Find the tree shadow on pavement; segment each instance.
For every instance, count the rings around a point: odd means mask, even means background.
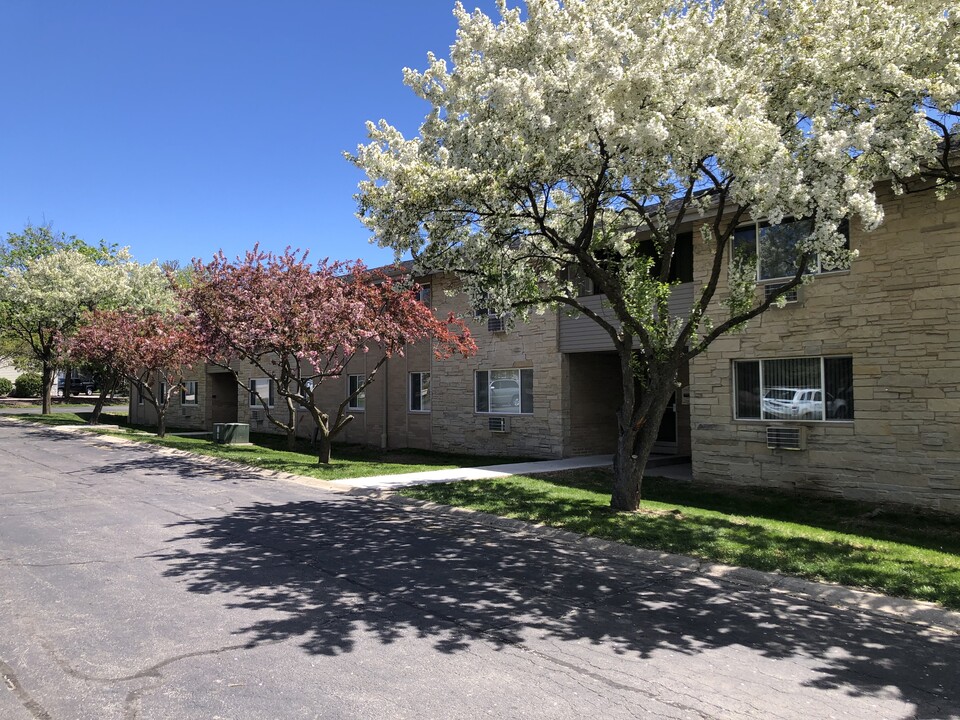
[[[799,659],[810,667],[805,686],[840,690],[853,696],[887,696],[893,691],[915,707],[917,718],[953,717],[946,708],[960,708],[960,691],[954,674],[960,660],[957,638],[874,617],[837,610],[784,595],[718,583],[709,579],[635,561],[610,560],[571,543],[513,534],[475,523],[466,516],[455,518],[351,498],[333,500],[251,504],[225,515],[175,523],[169,550],[153,556],[167,565],[164,575],[181,579],[193,593],[224,593],[227,607],[261,611],[259,620],[239,631],[253,644],[294,639],[309,653],[329,655],[351,652],[360,633],[373,633],[385,644],[411,633],[431,640],[437,652],[457,653],[480,641],[501,649],[535,638],[582,643],[641,662],[663,652],[694,655],[739,645],[769,659]]]

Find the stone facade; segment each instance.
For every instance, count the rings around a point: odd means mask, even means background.
[[[557,350],[557,313],[537,315],[505,332],[491,332],[483,318],[475,320],[453,276],[436,275],[430,278],[432,303],[439,318],[451,312],[466,319],[479,349],[475,356],[465,359],[459,355],[439,361],[425,342],[408,348],[404,356],[389,359],[366,390],[363,411],[353,411],[354,419],[335,440],[388,448],[407,447],[498,456],[559,457],[563,454],[563,406],[561,374],[562,360]],[[514,414],[478,413],[475,409],[475,374],[477,370],[533,369],[533,413]],[[379,359],[372,353],[355,356],[341,379],[324,382],[317,394],[326,407],[333,407],[347,396],[349,374],[366,374]],[[409,373],[429,372],[431,409],[427,412],[410,411]],[[507,432],[490,431],[489,417],[507,417]]]
[[[904,504],[960,514],[960,196],[955,194],[943,202],[928,193],[903,196],[884,195],[885,223],[869,235],[851,224],[851,247],[860,252],[849,271],[824,275],[800,288],[799,302],[770,310],[750,323],[742,333],[721,338],[691,363],[692,460],[695,479],[715,482],[782,487],[863,500]],[[734,419],[733,361],[749,359],[784,359],[824,356],[852,356],[854,415],[848,422],[787,422]],[[767,449],[766,428],[772,424],[803,425],[807,434],[806,450]],[[707,249],[697,248],[697,281],[705,278]]]

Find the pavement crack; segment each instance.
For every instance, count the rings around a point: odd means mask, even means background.
[[[13,669],[4,661],[0,659],[0,676],[7,687],[14,695],[21,704],[30,714],[36,720],[52,720],[52,716],[24,689]]]
[[[166,658],[132,674],[121,676],[99,676],[85,673],[73,667],[46,641],[41,641],[42,645],[64,672],[73,678],[91,682],[111,683],[124,682],[148,678],[161,678],[161,670],[172,664],[188,659],[206,656],[213,656],[231,651],[254,648],[254,644],[249,642],[227,645],[216,648],[183,653]]]

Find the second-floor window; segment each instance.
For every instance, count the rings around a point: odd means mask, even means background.
[[[415,294],[416,300],[428,306],[432,303],[431,284],[420,284]]]
[[[788,219],[777,225],[772,225],[765,222],[754,223],[738,228],[735,232],[733,243],[733,250],[735,258],[756,260],[758,282],[789,279],[796,274],[799,257],[798,244],[813,232],[813,223],[811,219],[796,220]],[[814,257],[806,271],[808,273],[823,273],[846,269],[829,265],[819,257]],[[839,230],[847,239],[847,247],[849,247],[849,237],[848,224],[844,223]]]

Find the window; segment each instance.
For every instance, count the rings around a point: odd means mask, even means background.
[[[159,382],[157,401],[161,404],[165,403],[167,398],[167,384],[164,380]]]
[[[429,284],[420,284],[415,293],[416,300],[428,306],[430,305],[432,300],[431,285]]]
[[[198,381],[185,381],[181,390],[180,400],[182,405],[198,405]]]
[[[793,359],[734,361],[735,419],[842,421],[853,419],[854,413],[852,386],[852,357],[815,357]]]
[[[693,281],[693,231],[677,232],[674,247],[668,279],[672,283],[685,283]],[[639,252],[654,259],[649,272],[652,277],[658,278],[662,267],[662,260],[659,250],[653,240],[647,239],[637,244]]]
[[[267,378],[256,378],[250,380],[249,391],[249,403],[251,407],[256,407],[261,405],[261,400],[267,400],[267,407],[273,407],[275,403],[275,397],[274,386],[271,380]]]
[[[476,371],[475,376],[475,408],[477,413],[518,414],[533,414],[533,369],[508,369],[504,370]]]
[[[431,408],[430,393],[430,372],[415,372],[409,374],[409,410],[412,412],[429,412]]]
[[[359,410],[361,411],[365,409],[365,390],[361,390],[357,393],[358,389],[362,387],[365,379],[365,375],[356,374],[352,375],[348,375],[348,394],[350,398],[348,405],[349,410]]]
[[[813,231],[813,223],[811,219],[796,220],[789,219],[776,226],[765,222],[752,224],[736,229],[733,242],[733,253],[735,258],[746,260],[755,259],[757,263],[757,282],[792,278],[796,273],[799,253],[797,248],[799,243],[808,237]],[[827,264],[817,257],[813,259],[807,269],[807,273],[823,273],[846,269]],[[845,221],[839,230],[847,239],[846,246],[849,247],[849,225]]]

